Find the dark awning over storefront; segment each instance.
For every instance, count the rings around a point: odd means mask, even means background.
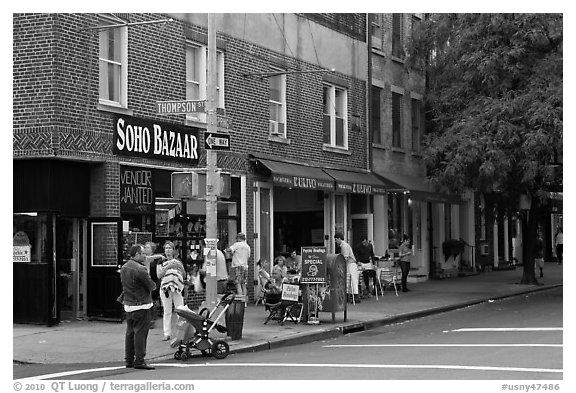
[[[378,174],[378,177],[397,185],[395,188],[389,187],[389,191],[408,191],[413,200],[436,203],[459,204],[463,202],[460,195],[439,193],[433,190],[423,177],[416,177],[397,174],[383,173],[385,174]]]
[[[277,185],[292,188],[315,190],[323,190],[334,191],[334,180],[320,168],[316,167],[301,165],[258,158],[258,162],[265,166],[271,172],[273,183]]]
[[[386,194],[387,190],[386,185],[371,173],[367,173],[329,169],[324,169],[325,172],[331,176],[336,181],[336,191],[341,192],[364,194]]]

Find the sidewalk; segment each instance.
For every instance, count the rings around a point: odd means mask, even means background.
[[[378,301],[373,297],[355,305],[348,304],[348,320],[343,322],[343,312],[336,313],[336,324],[331,323],[331,313],[320,313],[320,325],[295,324],[288,321],[281,327],[275,320],[263,325],[268,314],[262,305],[249,304],[245,311],[242,340],[228,341],[231,353],[248,352],[304,343],[333,337],[353,331],[357,331],[460,308],[483,302],[563,286],[562,266],[549,261],[544,268],[544,278],[538,280],[542,285],[536,286],[518,284],[522,276],[522,265],[514,270],[485,272],[477,275],[410,284],[411,291],[406,293],[400,292],[398,298],[390,288]],[[13,324],[13,361],[25,363],[78,363],[101,362],[123,362],[125,325],[120,323],[93,321],[64,321],[53,327]],[[154,361],[172,359],[175,349],[170,348],[169,342],[162,341],[161,320],[157,320],[155,329],[150,330],[147,349],[147,358]],[[225,334],[213,331],[210,338],[225,338]]]

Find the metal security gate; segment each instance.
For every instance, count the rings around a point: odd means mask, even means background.
[[[119,268],[122,263],[122,223],[121,218],[93,218],[88,220],[88,237],[87,296],[87,317],[93,319],[115,320],[122,321],[122,305],[116,301],[122,290],[119,272]]]

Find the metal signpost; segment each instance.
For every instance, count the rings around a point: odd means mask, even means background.
[[[216,87],[217,83],[216,34],[215,13],[208,13],[208,59],[207,63],[208,67],[207,102],[207,134],[215,134],[217,130],[217,123],[216,100],[217,94]],[[217,199],[215,190],[218,185],[217,160],[217,154],[216,150],[206,149],[207,172],[206,193],[206,239],[217,239]],[[206,279],[206,303],[208,307],[212,309],[215,307],[217,298],[217,285],[216,272],[214,268],[213,275],[207,270]]]
[[[215,14],[208,13],[208,36],[207,81],[207,100],[157,101],[157,114],[173,114],[206,113],[207,125],[205,144],[206,152],[206,187],[205,191],[206,209],[206,234],[205,243],[209,251],[206,256],[207,267],[206,276],[206,307],[214,308],[217,300],[216,257],[217,231],[217,196],[221,190],[220,177],[217,166],[217,150],[230,150],[230,138],[228,134],[218,133],[218,127],[226,129],[231,128],[231,120],[225,116],[225,111],[217,109],[217,89],[216,33]],[[174,187],[185,196],[194,197],[194,190],[192,186],[194,175],[190,173],[179,173],[173,176]]]

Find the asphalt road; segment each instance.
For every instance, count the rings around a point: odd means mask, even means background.
[[[178,380],[439,380],[521,380],[539,381],[563,379],[563,288],[559,288],[480,305],[358,333],[353,333],[333,339],[261,352],[231,355],[222,361],[211,358],[195,358],[186,362],[174,361],[155,363],[156,371],[145,371],[114,368],[108,371],[103,364],[67,366],[50,365],[14,366],[14,378],[35,375],[45,379],[153,380],[157,381]]]

